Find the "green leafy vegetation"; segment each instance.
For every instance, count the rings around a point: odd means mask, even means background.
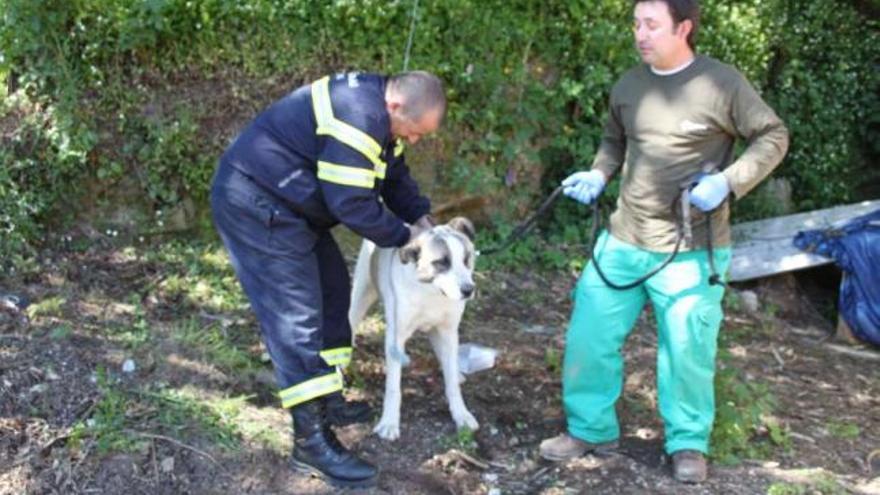
[[[711,438],[711,456],[715,462],[722,464],[737,464],[744,459],[760,459],[768,457],[775,448],[790,448],[790,441],[787,428],[774,418],[773,414],[776,407],[776,400],[766,384],[752,380],[744,380],[734,367],[723,366],[716,373],[715,385],[716,397],[716,415]],[[722,352],[722,362],[726,359]]]
[[[469,454],[473,454],[476,452],[478,445],[473,431],[466,427],[458,430],[455,434],[445,435],[440,437],[439,442],[440,447],[446,449],[457,449]]]
[[[58,230],[53,227],[83,218],[126,227],[134,234],[172,228],[155,213],[188,210],[187,225],[205,225],[207,188],[217,157],[244,121],[292,87],[330,71],[353,69],[394,73],[402,68],[411,2],[344,1],[324,2],[266,0],[193,2],[181,0],[135,3],[122,0],[7,0],[0,30],[0,66],[2,145],[0,149],[0,248],[5,266],[22,266]],[[496,198],[487,209],[497,230],[484,239],[499,239],[569,172],[588,166],[599,139],[612,83],[637,60],[631,42],[629,2],[457,1],[421,3],[409,67],[435,71],[448,83],[450,102],[447,128],[419,160],[438,164],[434,190]],[[776,175],[792,182],[795,208],[810,209],[859,198],[859,185],[871,184],[877,139],[878,33],[876,20],[863,17],[850,2],[764,1],[721,2],[705,1],[699,50],[739,67],[779,112],[794,135],[789,156]],[[526,243],[501,257],[499,263],[538,264],[559,269],[578,257],[589,224],[586,210],[570,201],[559,203],[544,228],[550,250]],[[753,194],[736,205],[738,219],[772,214],[774,202]],[[611,184],[603,200],[610,204],[617,184]],[[115,213],[96,220],[96,212]]]
[[[561,352],[552,346],[548,346],[545,350],[544,361],[545,366],[550,373],[554,375],[560,375],[562,368],[562,361],[563,357]]]

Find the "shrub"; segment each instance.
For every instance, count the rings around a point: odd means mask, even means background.
[[[106,191],[128,188],[122,196],[159,209],[188,197],[202,206],[216,158],[242,122],[291,87],[329,71],[353,69],[394,73],[402,68],[413,3],[408,1],[338,0],[331,2],[264,0],[162,0],[142,3],[125,0],[7,0],[0,32],[0,81],[10,88],[2,107],[3,136],[0,157],[0,250],[21,256],[42,240],[49,222],[73,210],[88,217],[90,208],[72,208],[80,199],[120,201]],[[425,161],[436,164],[437,192],[469,192],[494,198],[489,211],[494,221],[506,226],[521,216],[568,173],[588,166],[598,143],[612,83],[636,60],[629,28],[631,4],[617,1],[567,2],[449,0],[419,4],[410,67],[435,71],[449,83],[449,125]],[[700,50],[739,67],[764,94],[793,131],[792,150],[778,174],[793,182],[796,207],[807,209],[855,199],[856,176],[864,177],[876,152],[877,63],[880,40],[875,21],[861,16],[849,2],[759,1],[726,2],[706,0]],[[586,214],[571,202],[562,202],[547,227],[555,237],[578,242],[565,227],[586,231]],[[736,206],[741,220],[768,213],[765,206],[745,200]],[[615,194],[612,184],[604,201]]]

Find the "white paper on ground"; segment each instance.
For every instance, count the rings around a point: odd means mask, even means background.
[[[480,371],[492,368],[499,351],[495,349],[477,344],[471,343],[463,343],[459,345],[458,354],[460,372],[464,374],[471,374]]]

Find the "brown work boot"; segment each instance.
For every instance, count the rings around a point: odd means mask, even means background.
[[[601,443],[592,443],[581,440],[572,436],[566,432],[549,439],[544,440],[540,445],[540,454],[544,459],[552,461],[566,461],[586,454],[586,453],[599,451],[600,452],[610,450],[616,448],[618,444],[614,441]]]
[[[694,450],[681,450],[672,454],[673,468],[673,474],[675,479],[680,482],[687,483],[701,483],[705,481],[707,477],[707,465],[705,457],[701,452]]]

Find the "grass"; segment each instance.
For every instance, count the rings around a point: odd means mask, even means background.
[[[858,438],[861,432],[860,428],[855,424],[851,423],[831,421],[827,424],[826,428],[831,435],[837,438],[850,440]]]
[[[154,266],[158,274],[141,289],[117,300],[98,299],[88,306],[125,306],[113,323],[104,325],[102,334],[115,345],[148,353],[157,353],[170,340],[190,358],[211,367],[233,380],[249,382],[247,393],[253,392],[253,376],[264,367],[254,349],[259,333],[241,323],[246,301],[230,269],[225,254],[216,244],[194,243],[168,243],[157,247],[126,251],[126,256]],[[166,435],[188,443],[196,442],[234,451],[244,444],[257,444],[282,455],[289,447],[288,426],[278,427],[282,415],[272,406],[271,410],[253,404],[254,395],[222,396],[223,392],[204,390],[191,385],[171,387],[139,380],[150,380],[149,372],[123,381],[106,370],[99,370],[97,383],[99,396],[90,416],[74,426],[73,439],[94,442],[98,452],[137,451],[150,441],[136,432]],[[761,458],[788,444],[787,430],[773,418],[775,399],[763,383],[743,380],[730,366],[728,371],[719,367],[716,384],[718,411],[712,442],[715,462],[733,464],[744,458]],[[463,429],[439,438],[439,446],[474,454],[478,448],[473,431]],[[29,308],[33,316],[61,316],[68,300],[55,296]],[[72,321],[59,322],[47,320],[51,340],[66,340],[79,326]],[[380,316],[373,312],[366,321],[360,336],[381,341],[384,325]],[[554,346],[545,347],[544,366],[556,377],[561,372],[563,353]],[[859,434],[858,426],[842,423],[828,425],[830,434],[843,438],[856,438]],[[362,389],[370,372],[364,366],[352,366],[348,371],[350,385]],[[547,297],[539,289],[522,292],[521,299],[537,307]],[[641,400],[629,400],[626,405],[639,417],[652,407]],[[737,333],[750,334],[755,328],[737,328],[723,340]],[[527,430],[526,422],[516,422],[516,430]],[[774,489],[781,494],[792,487],[780,485]],[[159,301],[146,308],[143,302],[150,298]],[[203,318],[206,311],[218,318]]]
[[[92,416],[74,425],[70,436],[76,446],[83,438],[91,438],[96,444],[98,454],[103,454],[113,451],[132,451],[137,449],[139,439],[125,432],[129,425],[128,414],[131,408],[128,396],[120,389],[114,386],[113,381],[105,370],[99,368],[97,374],[97,385],[102,397],[96,404]]]
[[[843,495],[850,492],[831,474],[827,472],[820,472],[797,482],[775,482],[768,487],[767,495]]]
[[[804,485],[784,482],[776,482],[768,486],[767,495],[807,495],[809,487]]]
[[[133,310],[130,322],[119,324],[112,324],[107,327],[107,333],[113,340],[119,343],[129,350],[135,350],[140,348],[151,340],[152,326],[148,319],[145,311],[143,307],[139,302],[140,298],[138,295],[133,295],[129,298],[132,303]]]
[[[460,429],[454,434],[445,435],[440,437],[439,442],[440,447],[446,450],[453,449],[457,449],[469,454],[475,454],[478,446],[473,431],[466,427]]]
[[[190,243],[172,242],[145,253],[144,259],[149,262],[160,264],[172,269],[163,279],[155,285],[157,295],[167,300],[178,301],[191,308],[196,307],[212,312],[229,312],[239,310],[246,305],[247,301],[228,262],[228,257],[222,247],[214,243]]]
[[[50,339],[57,341],[61,340],[65,340],[72,335],[72,330],[69,324],[66,323],[62,323],[51,330],[49,334]]]
[[[44,299],[29,306],[26,310],[27,315],[31,319],[38,317],[61,316],[63,308],[67,301],[64,297],[57,296]]]
[[[142,292],[130,293],[123,301],[101,300],[99,305],[125,306],[118,320],[103,325],[101,333],[108,341],[125,349],[148,353],[157,353],[160,345],[170,339],[176,342],[196,359],[237,380],[250,380],[262,366],[258,356],[248,350],[258,339],[257,333],[227,316],[230,311],[240,311],[244,300],[224,253],[214,244],[173,242],[142,250],[125,248],[125,255],[159,267],[159,277]],[[75,442],[93,441],[98,453],[139,451],[149,440],[144,434],[160,434],[184,441],[192,437],[226,450],[234,450],[243,442],[252,442],[280,452],[286,447],[286,436],[278,434],[278,429],[266,412],[250,404],[254,396],[246,395],[228,397],[190,385],[175,387],[154,383],[125,380],[100,367],[96,373],[99,396],[90,416],[74,425],[72,436]],[[67,300],[56,296],[30,308],[31,314],[37,316],[59,315]],[[142,303],[149,297],[155,298],[164,317],[171,317],[170,321],[158,322]],[[54,327],[49,335],[54,340],[66,339],[72,332],[72,323],[66,322]],[[195,314],[206,311],[219,312],[220,321],[205,321]]]
[[[185,438],[189,436],[202,436],[213,444],[229,450],[236,449],[242,435],[235,424],[235,415],[220,407],[212,407],[212,403],[201,400],[198,396],[184,389],[152,388],[128,388],[104,369],[98,368],[97,383],[100,396],[90,417],[74,425],[71,435],[75,445],[88,438],[95,442],[97,453],[104,454],[111,452],[131,452],[140,450],[145,440],[138,432],[160,433],[175,438]]]
[[[825,495],[844,495],[849,491],[839,483],[835,477],[827,473],[818,475],[812,479],[812,487],[815,492]]]
[[[254,335],[237,335],[233,328],[228,328],[224,331],[222,324],[216,323],[204,324],[198,318],[192,317],[177,322],[172,335],[174,339],[183,344],[189,349],[199,355],[200,359],[226,373],[240,377],[254,375],[262,366],[258,356],[254,356],[240,345],[246,338],[256,339]]]

